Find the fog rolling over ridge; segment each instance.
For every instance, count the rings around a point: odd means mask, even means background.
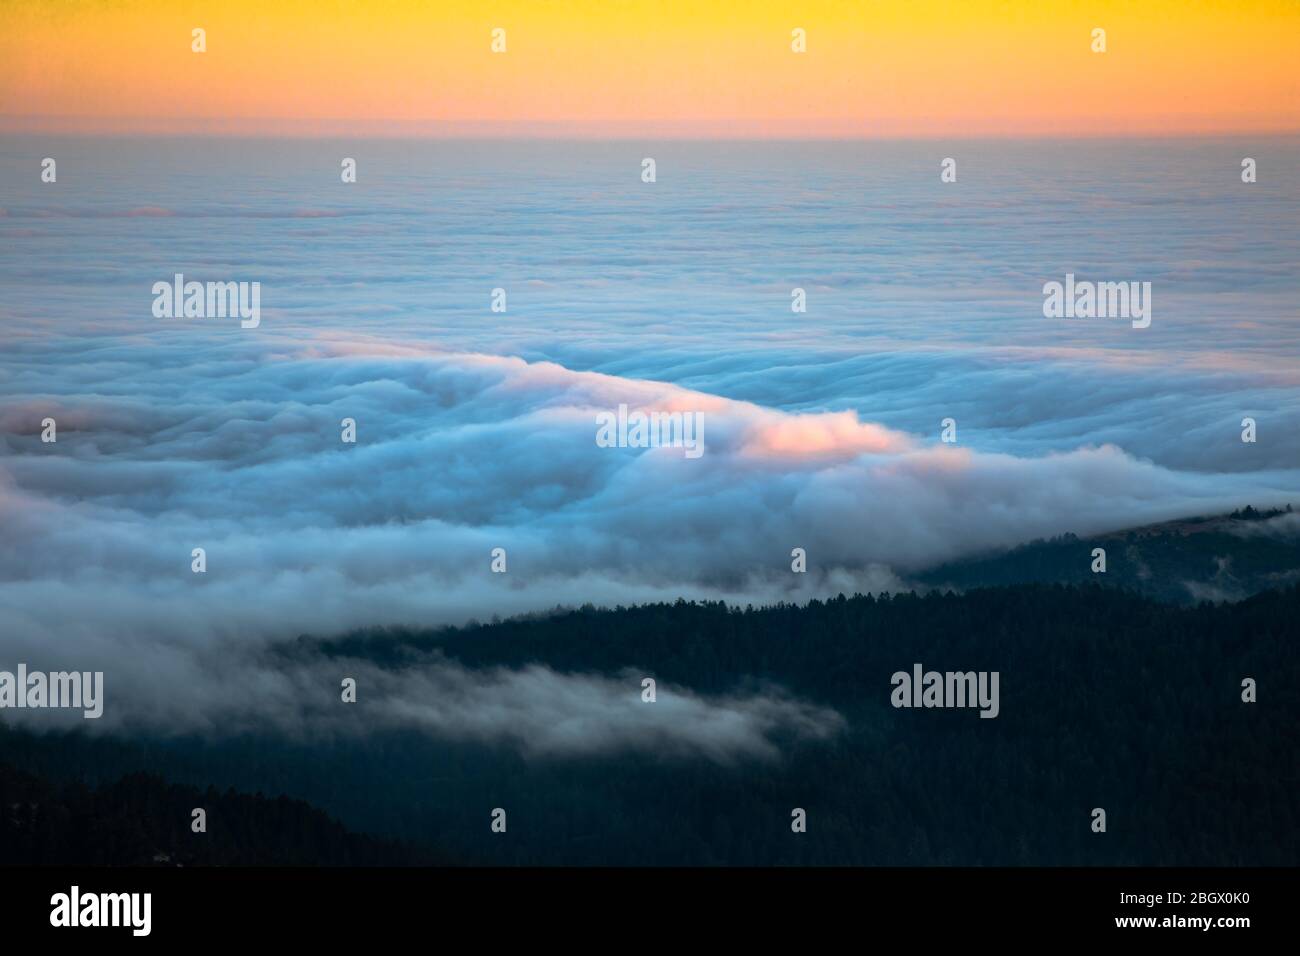
[[[374,625],[434,625],[590,602],[611,605],[694,597],[756,604],[901,588],[912,574],[951,560],[1066,532],[1088,535],[1174,518],[1300,500],[1300,351],[1296,186],[1265,176],[1241,198],[1235,141],[963,144],[960,182],[939,194],[934,144],[350,143],[340,155],[362,155],[357,187],[340,191],[328,142],[67,141],[60,145],[62,170],[93,161],[105,171],[93,184],[65,174],[55,194],[23,175],[3,177],[0,276],[0,617],[7,660],[108,674],[106,726],[216,730],[263,718],[289,732],[310,708],[300,695],[332,674],[275,670],[267,654],[286,640]],[[829,734],[836,720],[809,704],[761,691],[734,698],[699,695],[699,724],[735,722],[727,753],[763,754],[774,727]],[[1152,323],[1043,317],[1042,286],[1067,275],[1152,282]],[[484,712],[524,685],[535,689],[539,715],[554,692],[585,699],[601,720],[605,678],[537,671],[483,676],[447,666],[426,676]],[[153,316],[151,287],[175,276],[261,283],[261,323]],[[620,406],[702,414],[704,455],[693,461],[674,448],[599,448],[596,417]],[[491,728],[400,707],[392,719],[470,738]],[[9,137],[0,147],[0,167],[22,167],[49,144]],[[1263,169],[1297,161],[1294,138],[1252,144]],[[636,176],[644,154],[660,164],[653,188]],[[539,753],[563,749],[561,737],[516,742]],[[791,573],[791,549],[806,550],[808,573]],[[1258,421],[1258,441],[1241,442],[1243,417]],[[41,442],[44,418],[58,421],[58,442]],[[805,290],[808,312],[791,313],[793,288]],[[939,441],[943,419],[956,421],[957,442]],[[494,288],[508,293],[506,312],[490,311]],[[508,555],[508,572],[491,572],[494,548]],[[339,440],[342,420],[355,421],[356,443]],[[206,572],[191,572],[192,549],[205,550]],[[705,752],[714,737],[678,741]]]

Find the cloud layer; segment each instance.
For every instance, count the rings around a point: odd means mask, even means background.
[[[293,636],[384,624],[433,625],[573,604],[709,597],[750,604],[904,586],[911,572],[948,559],[1070,530],[1080,534],[1300,497],[1300,391],[1294,182],[1271,172],[1295,163],[1294,139],[1248,143],[1264,174],[1256,185],[1237,179],[1243,142],[960,144],[960,184],[940,184],[935,144],[656,144],[660,177],[651,190],[636,175],[645,144],[10,142],[0,144],[0,330],[0,663],[107,671],[110,724],[214,730],[236,721],[230,686],[261,687],[292,716],[295,678],[268,671],[266,649]],[[1069,271],[1092,278],[1153,281],[1154,323],[1139,334],[1123,322],[1044,320],[1040,287]],[[150,315],[151,284],[181,271],[189,278],[262,282],[263,324],[252,334],[220,320],[160,321]],[[621,405],[702,413],[706,453],[596,446],[596,415]],[[731,750],[761,751],[755,741],[803,719],[764,696],[751,702]],[[387,719],[453,733],[413,682]],[[545,677],[468,675],[476,708]],[[555,679],[579,698],[602,702],[601,675]],[[51,150],[60,157],[58,188],[29,174]],[[358,155],[363,178],[340,189],[338,156]],[[937,442],[943,418],[957,419],[958,445]],[[488,312],[489,291],[507,288],[509,312]],[[1239,441],[1242,417],[1258,418],[1259,442]],[[791,313],[791,288],[807,290],[809,312]],[[356,419],[357,444],[340,442],[341,419]],[[531,738],[515,746],[554,753],[561,743]],[[58,443],[39,441],[44,418],[58,421]],[[791,573],[791,549],[807,551],[807,574]],[[207,573],[190,572],[192,549],[206,549]],[[492,549],[506,549],[508,572],[491,573]],[[493,736],[466,719],[461,735]]]
[[[426,625],[590,601],[611,604],[694,596],[753,602],[899,587],[899,575],[958,556],[1068,530],[1087,533],[1284,496],[1285,474],[1218,475],[1168,470],[1107,445],[1030,458],[950,446],[869,423],[848,412],[788,413],[663,384],[571,371],[550,363],[323,340],[303,349],[246,360],[218,354],[198,358],[192,368],[133,379],[131,398],[76,393],[10,404],[0,419],[7,453],[0,474],[0,602],[6,622],[5,654],[43,668],[102,669],[115,674],[124,720],[202,726],[230,719],[229,682],[272,680],[231,674],[217,684],[199,663],[216,646],[257,673],[260,648],[302,632],[327,633],[376,624]],[[701,412],[706,453],[693,461],[678,448],[602,448],[595,443],[596,415],[625,403],[635,409]],[[549,719],[550,704],[561,691],[599,703],[611,694],[601,680],[523,672],[489,678],[453,692],[473,711],[525,688],[542,689],[540,708],[558,736],[519,742],[538,751],[564,751],[565,722]],[[732,737],[734,749],[759,752],[764,726],[798,724],[806,718],[770,701],[749,701]],[[384,720],[447,732],[448,717],[414,683],[384,711]],[[39,441],[40,420],[59,422],[58,443]],[[441,671],[418,678],[455,687],[467,677]],[[793,548],[806,549],[808,573],[791,573]],[[702,704],[701,727],[733,719]],[[357,444],[341,442],[342,419],[356,420]],[[491,572],[492,549],[506,549],[507,573]],[[193,548],[206,550],[207,572],[191,572]],[[466,719],[463,734],[488,737],[495,732]],[[668,734],[656,723],[637,733]]]

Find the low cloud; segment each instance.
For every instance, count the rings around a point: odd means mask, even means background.
[[[75,728],[95,733],[196,734],[211,736],[273,732],[290,739],[348,738],[395,730],[414,730],[436,739],[511,748],[533,758],[570,758],[636,751],[660,758],[701,758],[726,765],[740,759],[774,760],[782,743],[826,739],[842,731],[845,720],[833,710],[796,699],[775,686],[723,695],[702,695],[668,683],[657,685],[655,701],[642,700],[641,674],[629,671],[617,676],[561,673],[538,663],[519,668],[469,668],[436,654],[389,671],[364,660],[329,657],[272,660],[243,648],[204,649],[189,656],[163,653],[150,669],[112,667],[105,681],[103,717],[85,722],[80,710],[5,710],[5,720],[36,731]],[[342,679],[356,681],[356,700],[342,702]]]
[[[329,634],[373,624],[425,626],[589,602],[612,605],[693,597],[757,604],[858,591],[898,590],[911,572],[972,553],[1069,531],[1084,534],[1284,498],[1290,475],[1274,471],[1229,475],[1171,470],[1106,443],[1029,457],[951,446],[839,412],[788,412],[666,384],[570,370],[559,364],[324,338],[305,346],[274,343],[259,354],[111,348],[84,370],[90,384],[53,393],[36,390],[0,411],[0,586],[4,663],[106,671],[120,726],[219,728],[239,723],[229,689],[298,679],[266,671],[263,649],[302,633]],[[769,729],[828,726],[803,705],[765,696],[711,701],[680,691],[656,711],[618,711],[626,689],[599,677],[559,676],[541,669],[474,675],[443,666],[420,674],[374,676],[386,704],[371,709],[373,719],[444,735],[505,741],[533,754],[634,746],[647,739],[719,759],[724,753],[763,755]],[[694,461],[675,448],[601,448],[595,444],[596,414],[624,403],[634,408],[702,412],[706,453]],[[57,444],[41,443],[38,422],[48,414],[60,423]],[[358,443],[340,442],[341,419],[356,419]],[[506,549],[508,572],[490,572],[491,551]],[[806,550],[808,573],[791,573],[793,548]],[[193,548],[206,549],[207,572],[191,573]],[[271,722],[289,729],[296,720],[290,708]],[[253,695],[244,712],[261,715]]]

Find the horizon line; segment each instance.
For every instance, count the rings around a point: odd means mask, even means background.
[[[873,131],[840,119],[813,120],[800,129],[786,123],[748,119],[722,124],[704,120],[673,120],[473,121],[265,117],[150,117],[132,116],[110,117],[0,113],[0,136],[66,136],[93,139],[133,138],[250,139],[326,139],[355,138],[396,140],[495,141],[620,141],[649,140],[768,142],[1007,141],[1076,140],[1152,140],[1223,139],[1266,136],[1280,138],[1300,135],[1300,118],[1247,120],[1236,126],[1225,126],[1212,122],[1157,130],[1140,123],[1090,127],[1085,123],[1058,123],[990,118],[989,128],[942,129],[943,123],[926,118]]]
[[[581,135],[570,133],[543,135],[500,133],[459,133],[455,134],[407,133],[280,132],[248,131],[209,133],[190,131],[99,131],[12,129],[0,124],[0,137],[35,139],[41,138],[116,141],[132,140],[293,141],[357,140],[362,141],[476,143],[632,143],[636,142],[838,144],[933,142],[1129,142],[1239,140],[1255,138],[1280,140],[1300,138],[1300,129],[1164,133],[1160,134],[1116,132],[1112,133],[976,134],[920,134],[879,136],[755,135],[725,134],[713,135],[653,134]]]

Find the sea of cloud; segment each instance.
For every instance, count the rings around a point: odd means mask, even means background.
[[[81,352],[76,389],[11,399],[0,414],[5,453],[0,472],[0,596],[7,656],[49,669],[105,670],[124,721],[172,728],[234,726],[253,715],[293,714],[300,677],[267,672],[261,650],[277,640],[380,624],[431,625],[581,603],[624,604],[698,596],[755,604],[862,590],[897,590],[909,572],[949,559],[1068,530],[1085,533],[1284,499],[1296,485],[1294,470],[1179,471],[1101,443],[1027,457],[950,444],[861,420],[854,412],[789,412],[665,384],[500,357],[323,339],[295,352],[232,336],[229,345],[204,349],[187,368],[167,352],[109,346]],[[678,449],[599,448],[596,414],[625,403],[634,408],[700,412],[706,453],[694,460]],[[795,716],[767,699],[695,702],[714,718],[674,724],[704,752],[706,729],[738,723],[751,751],[758,726]],[[598,717],[613,692],[599,680],[538,672],[527,681],[482,675],[478,693],[455,698],[468,707],[486,694],[571,685],[593,726],[620,727]],[[441,732],[488,733],[443,719],[431,699],[416,694],[387,714]],[[474,676],[453,665],[438,665],[439,680],[471,682]],[[545,752],[565,746],[548,730],[527,746]],[[40,421],[58,421],[58,442],[40,442]],[[791,549],[806,549],[808,573],[791,572]],[[491,572],[492,549],[506,549],[507,572]],[[517,723],[517,734],[537,734],[553,720]],[[191,572],[193,548],[206,550],[207,572]],[[356,421],[357,443],[340,441],[344,418]],[[636,701],[635,681],[620,692]]]
[[[1029,161],[971,145],[960,194],[932,194],[903,180],[928,173],[929,147],[867,155],[790,153],[758,159],[735,145],[682,155],[682,173],[661,160],[662,201],[617,171],[652,146],[523,150],[462,147],[440,174],[415,160],[447,156],[381,144],[359,166],[380,185],[338,198],[336,153],[359,147],[245,143],[204,151],[169,143],[66,147],[59,194],[6,180],[0,224],[6,243],[0,373],[0,641],[4,662],[108,673],[107,726],[218,731],[259,721],[288,729],[326,718],[301,702],[338,676],[313,664],[277,671],[265,651],[298,635],[385,624],[434,625],[584,603],[612,604],[699,597],[754,604],[905,586],[909,574],[936,563],[1067,531],[1083,534],[1300,497],[1300,377],[1293,188],[1234,201],[1202,145],[1162,164],[1157,146],[1137,145],[1121,156],[1028,150]],[[532,753],[593,752],[646,740],[712,756],[765,753],[778,730],[833,733],[836,716],[776,694],[678,696],[690,719],[622,707],[640,688],[607,675],[477,672],[437,660],[417,674],[368,676],[389,701],[383,721],[458,738],[506,740]],[[1156,281],[1154,324],[1141,333],[1118,321],[1054,323],[1041,317],[1041,284],[1068,271]],[[199,279],[262,281],[263,325],[152,318],[150,286],[178,271]],[[705,455],[692,461],[676,449],[598,448],[595,416],[621,405],[703,413]],[[48,144],[23,144],[0,153],[0,168],[9,176]],[[789,313],[789,289],[807,287],[809,314]],[[508,288],[509,312],[491,314],[488,291]],[[1260,441],[1242,444],[1240,420],[1258,418]],[[958,421],[957,445],[938,442],[944,417]],[[44,417],[58,421],[58,443],[39,441]],[[491,573],[491,549],[506,549],[508,572]],[[808,573],[791,573],[794,547],[807,550]],[[341,419],[357,421],[357,443],[340,441]],[[191,549],[202,547],[208,571],[191,573]],[[1241,147],[1215,145],[1227,163]]]

